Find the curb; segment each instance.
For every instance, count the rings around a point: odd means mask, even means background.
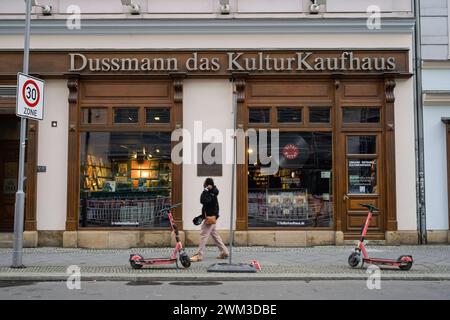
[[[169,275],[147,274],[138,275],[124,274],[102,274],[88,273],[81,276],[81,281],[176,281],[268,281],[318,281],[361,280],[366,281],[369,275],[365,274],[341,274],[337,275],[315,274],[259,274],[255,275],[243,274],[231,274],[221,275],[217,274],[191,275]],[[0,274],[0,281],[34,281],[38,282],[49,281],[67,281],[69,275],[63,274],[30,273],[28,274]],[[398,275],[389,274],[381,277],[382,280],[395,281],[450,281],[450,274],[418,274],[408,275],[404,274]]]

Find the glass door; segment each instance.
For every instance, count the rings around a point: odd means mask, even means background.
[[[366,203],[374,205],[380,209],[380,214],[373,217],[369,230],[372,234],[377,233],[381,235],[384,231],[383,217],[384,217],[382,196],[383,192],[383,183],[382,179],[383,161],[381,143],[381,134],[375,133],[352,133],[343,135],[345,150],[345,178],[341,185],[344,215],[343,218],[343,229],[347,238],[359,235],[361,228],[365,221],[367,216],[367,210],[359,205],[361,203]]]

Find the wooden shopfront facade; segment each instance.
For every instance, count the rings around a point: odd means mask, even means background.
[[[355,239],[367,214],[358,204],[362,202],[374,204],[381,209],[371,225],[370,238],[384,240],[386,232],[397,231],[395,120],[395,81],[410,78],[409,50],[297,50],[237,51],[215,50],[175,51],[32,51],[30,73],[47,80],[65,82],[67,95],[59,98],[66,103],[67,131],[67,194],[64,232],[78,235],[72,246],[82,246],[79,237],[87,232],[130,233],[157,233],[167,229],[167,220],[157,215],[157,208],[168,203],[197,202],[197,187],[187,188],[183,173],[187,166],[171,162],[171,151],[177,142],[170,139],[172,131],[186,127],[182,116],[189,111],[183,102],[186,92],[185,83],[191,80],[233,81],[237,96],[237,127],[246,131],[255,130],[259,139],[261,130],[278,130],[279,140],[278,152],[279,170],[268,176],[261,174],[263,166],[259,157],[254,158],[257,148],[247,138],[244,152],[246,161],[237,165],[236,197],[237,231],[241,233],[321,231],[331,233],[341,232],[345,239]],[[38,146],[34,133],[38,124],[31,123],[29,131],[29,173],[27,203],[27,230],[35,231],[36,177],[37,160]],[[15,73],[20,70],[22,58],[18,51],[0,52],[0,84],[15,84]],[[186,234],[196,231],[191,224],[191,213],[183,206],[174,212],[176,222]],[[135,245],[152,245],[137,235]],[[198,120],[209,121],[205,114],[197,114]],[[8,101],[1,99],[0,105],[7,105]],[[228,189],[229,185],[218,185],[222,189]],[[246,236],[243,244],[251,243]]]

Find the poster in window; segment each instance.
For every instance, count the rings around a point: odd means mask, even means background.
[[[126,163],[119,163],[118,166],[118,174],[121,176],[126,176],[128,172],[128,164]]]
[[[359,194],[366,194],[375,193],[377,188],[376,174],[377,166],[376,160],[357,159],[353,159],[348,161],[348,188],[350,193]]]

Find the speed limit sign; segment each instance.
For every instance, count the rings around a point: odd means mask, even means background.
[[[40,79],[21,73],[18,73],[17,102],[16,115],[20,117],[24,117],[36,120],[43,120],[44,92],[44,81]]]

